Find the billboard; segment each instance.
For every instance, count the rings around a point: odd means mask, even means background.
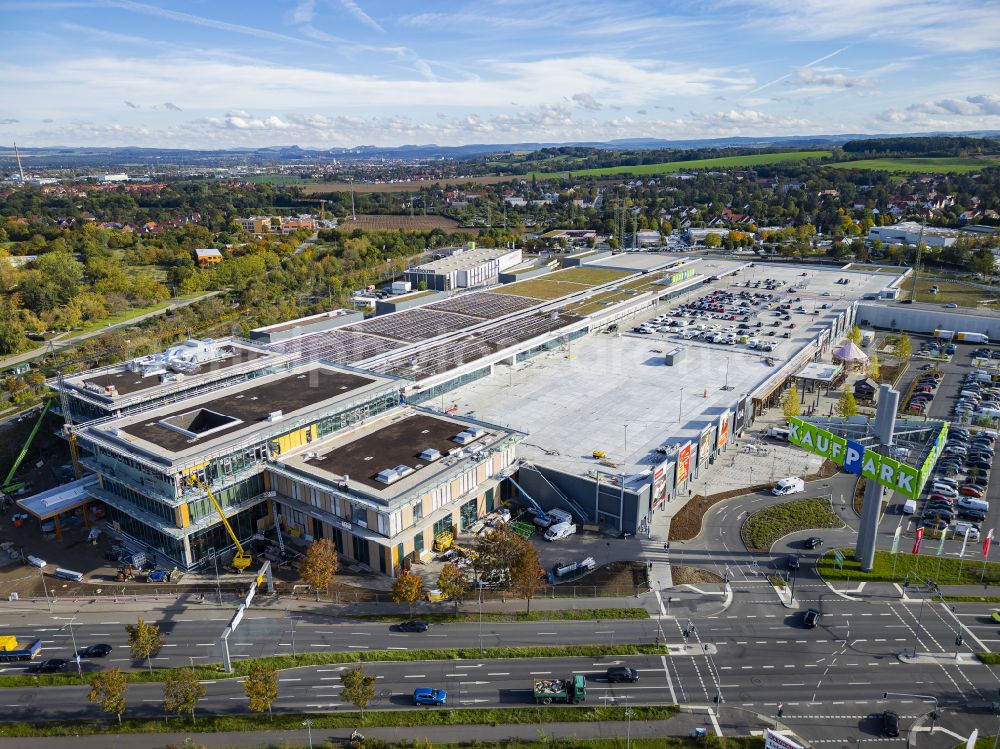
[[[764,749],[804,749],[801,745],[782,735],[770,729],[766,729],[765,734],[765,745]]]
[[[918,498],[932,465],[944,442],[947,427],[942,429],[930,458],[918,469],[868,449],[859,443],[836,435],[820,427],[809,424],[794,416],[790,421],[789,441],[812,453],[828,459],[841,466],[844,470],[870,479],[911,499]]]
[[[750,426],[751,418],[751,400],[745,395],[738,400],[735,411],[734,426],[733,430],[735,435],[740,435],[744,430]]]
[[[669,471],[671,464],[667,461],[665,461],[653,470],[652,491],[651,502],[654,509],[661,504],[666,496]]]
[[[675,486],[681,486],[690,477],[690,466],[692,447],[692,443],[689,441],[682,446],[677,454],[676,473]]]
[[[730,422],[731,412],[727,411],[719,417],[718,432],[717,448],[722,449],[729,440],[730,432]]]
[[[713,426],[708,426],[701,434],[699,442],[698,461],[698,466],[704,466],[707,462],[712,453],[712,449],[714,438],[714,433],[717,429]]]

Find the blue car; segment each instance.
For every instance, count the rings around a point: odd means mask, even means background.
[[[447,699],[447,694],[445,690],[429,688],[419,688],[414,690],[413,699],[415,705],[429,705],[440,706],[445,704]]]

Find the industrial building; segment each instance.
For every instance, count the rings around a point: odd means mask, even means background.
[[[443,251],[447,256],[405,270],[405,279],[416,288],[423,284],[425,289],[441,291],[475,287],[497,282],[499,274],[503,271],[520,263],[522,258],[521,249],[495,248],[476,248],[473,242],[467,247],[451,248]]]
[[[915,245],[922,241],[926,246],[943,247],[949,247],[955,244],[963,234],[962,230],[958,230],[936,227],[925,227],[915,221],[905,221],[891,225],[870,227],[867,241],[881,240],[884,244],[906,244]],[[921,241],[921,232],[923,232],[923,238]]]

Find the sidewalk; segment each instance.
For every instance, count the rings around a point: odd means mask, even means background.
[[[391,742],[424,740],[434,745],[474,741],[502,743],[514,739],[537,741],[547,738],[625,738],[627,731],[633,737],[687,736],[695,727],[706,728],[711,736],[716,728],[707,713],[681,713],[668,721],[632,721],[628,727],[624,721],[502,725],[433,726],[412,728],[358,728],[367,739],[376,738]],[[0,739],[0,749],[63,749],[72,745],[76,749],[106,749],[113,742],[115,749],[159,749],[170,746],[183,747],[187,738],[195,745],[218,749],[260,747],[306,747],[310,738],[305,729],[292,731],[258,731],[251,734],[246,732],[154,734],[113,734],[95,736],[24,739]],[[764,724],[757,724],[752,714],[726,709],[716,721],[723,736],[749,735],[751,730],[763,730]],[[313,745],[320,748],[325,740],[347,747],[352,729],[313,729],[312,734]]]

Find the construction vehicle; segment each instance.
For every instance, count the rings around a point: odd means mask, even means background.
[[[434,540],[433,549],[436,552],[440,552],[448,550],[454,544],[454,533],[451,531],[442,531],[436,535]]]
[[[27,454],[32,443],[37,434],[44,419],[52,403],[52,400],[47,400],[42,409],[40,415],[28,437],[0,487],[0,492],[7,494],[12,494],[24,488],[23,482],[13,482],[13,479]]]
[[[576,674],[568,679],[533,679],[533,693],[537,703],[548,705],[554,702],[559,702],[575,704],[586,700],[586,680],[584,674]]]
[[[0,638],[0,662],[30,660],[42,649],[42,643],[40,639],[19,641],[15,636],[4,636]]]
[[[240,571],[247,569],[252,563],[252,558],[250,554],[246,552],[232,528],[224,513],[222,508],[207,485],[194,474],[190,474],[187,478],[189,486],[196,486],[202,489],[213,504],[218,513],[227,532],[234,543],[237,550],[232,561],[232,566],[235,570]]]

